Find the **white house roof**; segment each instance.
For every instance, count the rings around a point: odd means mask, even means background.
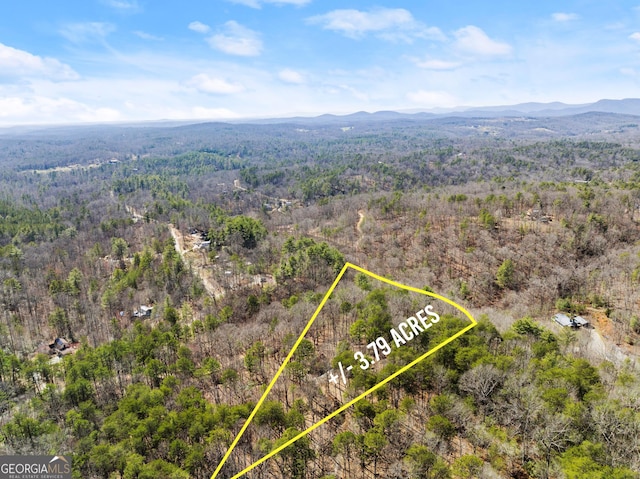
[[[571,323],[572,324],[570,319],[567,315],[559,313],[555,315],[552,319],[556,322],[562,326],[571,326]]]
[[[574,317],[574,321],[577,325],[582,326],[588,325],[589,323],[587,320],[579,316]]]
[[[552,319],[559,324],[564,327],[582,327],[588,325],[589,323],[587,320],[579,316],[575,316],[572,320],[569,316],[561,313],[557,313]]]

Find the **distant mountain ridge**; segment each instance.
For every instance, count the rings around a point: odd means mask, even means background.
[[[560,102],[544,103],[525,103],[509,106],[499,107],[481,107],[462,110],[461,113],[471,113],[475,114],[482,113],[516,113],[525,114],[538,117],[543,116],[566,116],[592,112],[634,115],[640,115],[640,99],[636,98],[628,98],[619,100],[603,99],[593,103],[577,105],[564,104]]]
[[[530,117],[538,118],[571,116],[587,113],[603,113],[640,116],[640,98],[630,98],[618,100],[603,99],[593,103],[581,104],[568,104],[560,102],[541,103],[531,102],[512,105],[473,107],[464,106],[447,109],[441,109],[423,110],[417,109],[393,111],[381,111],[371,112],[361,111],[345,115],[325,114],[311,117],[303,116],[280,118],[245,120],[236,120],[232,123],[308,123],[353,122],[379,120],[420,120],[453,117],[475,118]]]
[[[0,127],[0,136],[6,136],[28,134],[42,134],[45,130],[55,135],[68,130],[76,131],[80,128],[86,131],[107,126],[118,128],[125,128],[129,127],[155,129],[159,128],[186,127],[190,125],[211,124],[244,125],[275,125],[279,124],[306,125],[335,125],[343,127],[370,122],[378,123],[401,122],[413,123],[417,121],[442,120],[447,118],[456,119],[530,118],[535,119],[570,117],[589,113],[625,116],[630,117],[628,121],[637,122],[633,117],[640,117],[640,98],[629,98],[620,100],[604,99],[591,103],[583,104],[568,104],[556,101],[547,103],[531,102],[508,105],[473,107],[465,106],[446,108],[398,110],[385,110],[372,112],[360,111],[348,114],[327,114],[303,116],[261,118],[170,120],[134,121],[122,122],[73,124],[63,125],[22,125],[11,127]]]

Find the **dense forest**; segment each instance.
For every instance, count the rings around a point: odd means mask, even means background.
[[[451,299],[471,312],[478,325],[245,474],[255,478],[502,478],[631,479],[640,477],[640,138],[639,117],[596,113],[559,118],[456,118],[432,120],[319,120],[287,123],[59,128],[1,133],[0,142],[0,454],[70,454],[76,479],[210,478],[294,345],[299,345],[219,473],[220,479],[233,477],[346,403],[389,377],[469,324],[462,312],[433,299],[440,320],[405,345],[389,347],[391,331],[425,305],[425,297],[351,270],[343,277],[304,338],[296,341],[346,263],[352,263],[390,280]],[[551,320],[556,313],[586,318],[590,327],[563,327]],[[330,373],[351,366],[348,378],[330,383]],[[382,349],[373,367],[371,343]]]

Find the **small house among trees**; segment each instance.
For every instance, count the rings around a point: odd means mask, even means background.
[[[197,244],[194,248],[194,250],[207,250],[210,248],[211,242],[210,240],[206,240],[208,241],[203,241]]]
[[[552,319],[557,323],[564,327],[573,327],[571,328],[588,327],[590,323],[585,319],[580,316],[575,316],[571,317],[561,313],[557,313]]]
[[[152,316],[151,315],[151,313],[153,308],[154,307],[150,306],[141,305],[140,307],[133,312],[133,316],[137,318],[146,317]]]
[[[45,354],[52,356],[62,356],[74,353],[78,346],[78,343],[71,343],[65,339],[57,336],[51,344],[43,343],[36,351],[36,353]]]

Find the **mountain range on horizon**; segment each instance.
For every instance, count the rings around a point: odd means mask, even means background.
[[[557,118],[596,113],[640,117],[640,98],[627,98],[625,99],[602,99],[592,103],[578,104],[569,104],[557,101],[547,103],[529,102],[510,105],[486,106],[475,107],[465,106],[446,108],[398,110],[383,110],[372,112],[362,111],[346,114],[305,114],[275,117],[223,119],[198,119],[184,120],[162,119],[145,121],[43,125],[20,125],[0,127],[0,135],[15,134],[48,130],[61,131],[68,128],[109,126],[120,127],[175,127],[208,123],[247,124],[282,124],[287,123],[303,125],[335,124],[348,127],[351,123],[372,122],[441,120],[446,118],[477,119],[515,118],[522,117],[539,119],[548,118]]]
[[[492,118],[525,116],[540,118],[569,116],[590,113],[603,113],[640,116],[640,98],[628,98],[626,99],[602,99],[592,103],[578,104],[569,104],[557,101],[547,103],[531,102],[509,105],[472,107],[466,106],[447,108],[397,110],[392,110],[371,112],[361,111],[345,115],[323,114],[318,116],[281,118],[266,119],[261,121],[275,122],[298,121],[341,120],[365,120],[422,119],[452,117],[468,117]],[[247,120],[238,120],[234,122],[243,122]],[[248,120],[253,122],[262,120]]]
[[[547,103],[535,102],[529,102],[512,105],[469,107],[461,106],[448,109],[435,110],[431,110],[432,113],[446,114],[457,113],[493,113],[504,114],[508,113],[527,114],[535,116],[564,116],[591,112],[595,112],[640,115],[640,98],[628,98],[624,99],[602,99],[592,103],[576,104],[569,104],[557,101]],[[430,112],[427,110],[421,110],[424,112]]]

